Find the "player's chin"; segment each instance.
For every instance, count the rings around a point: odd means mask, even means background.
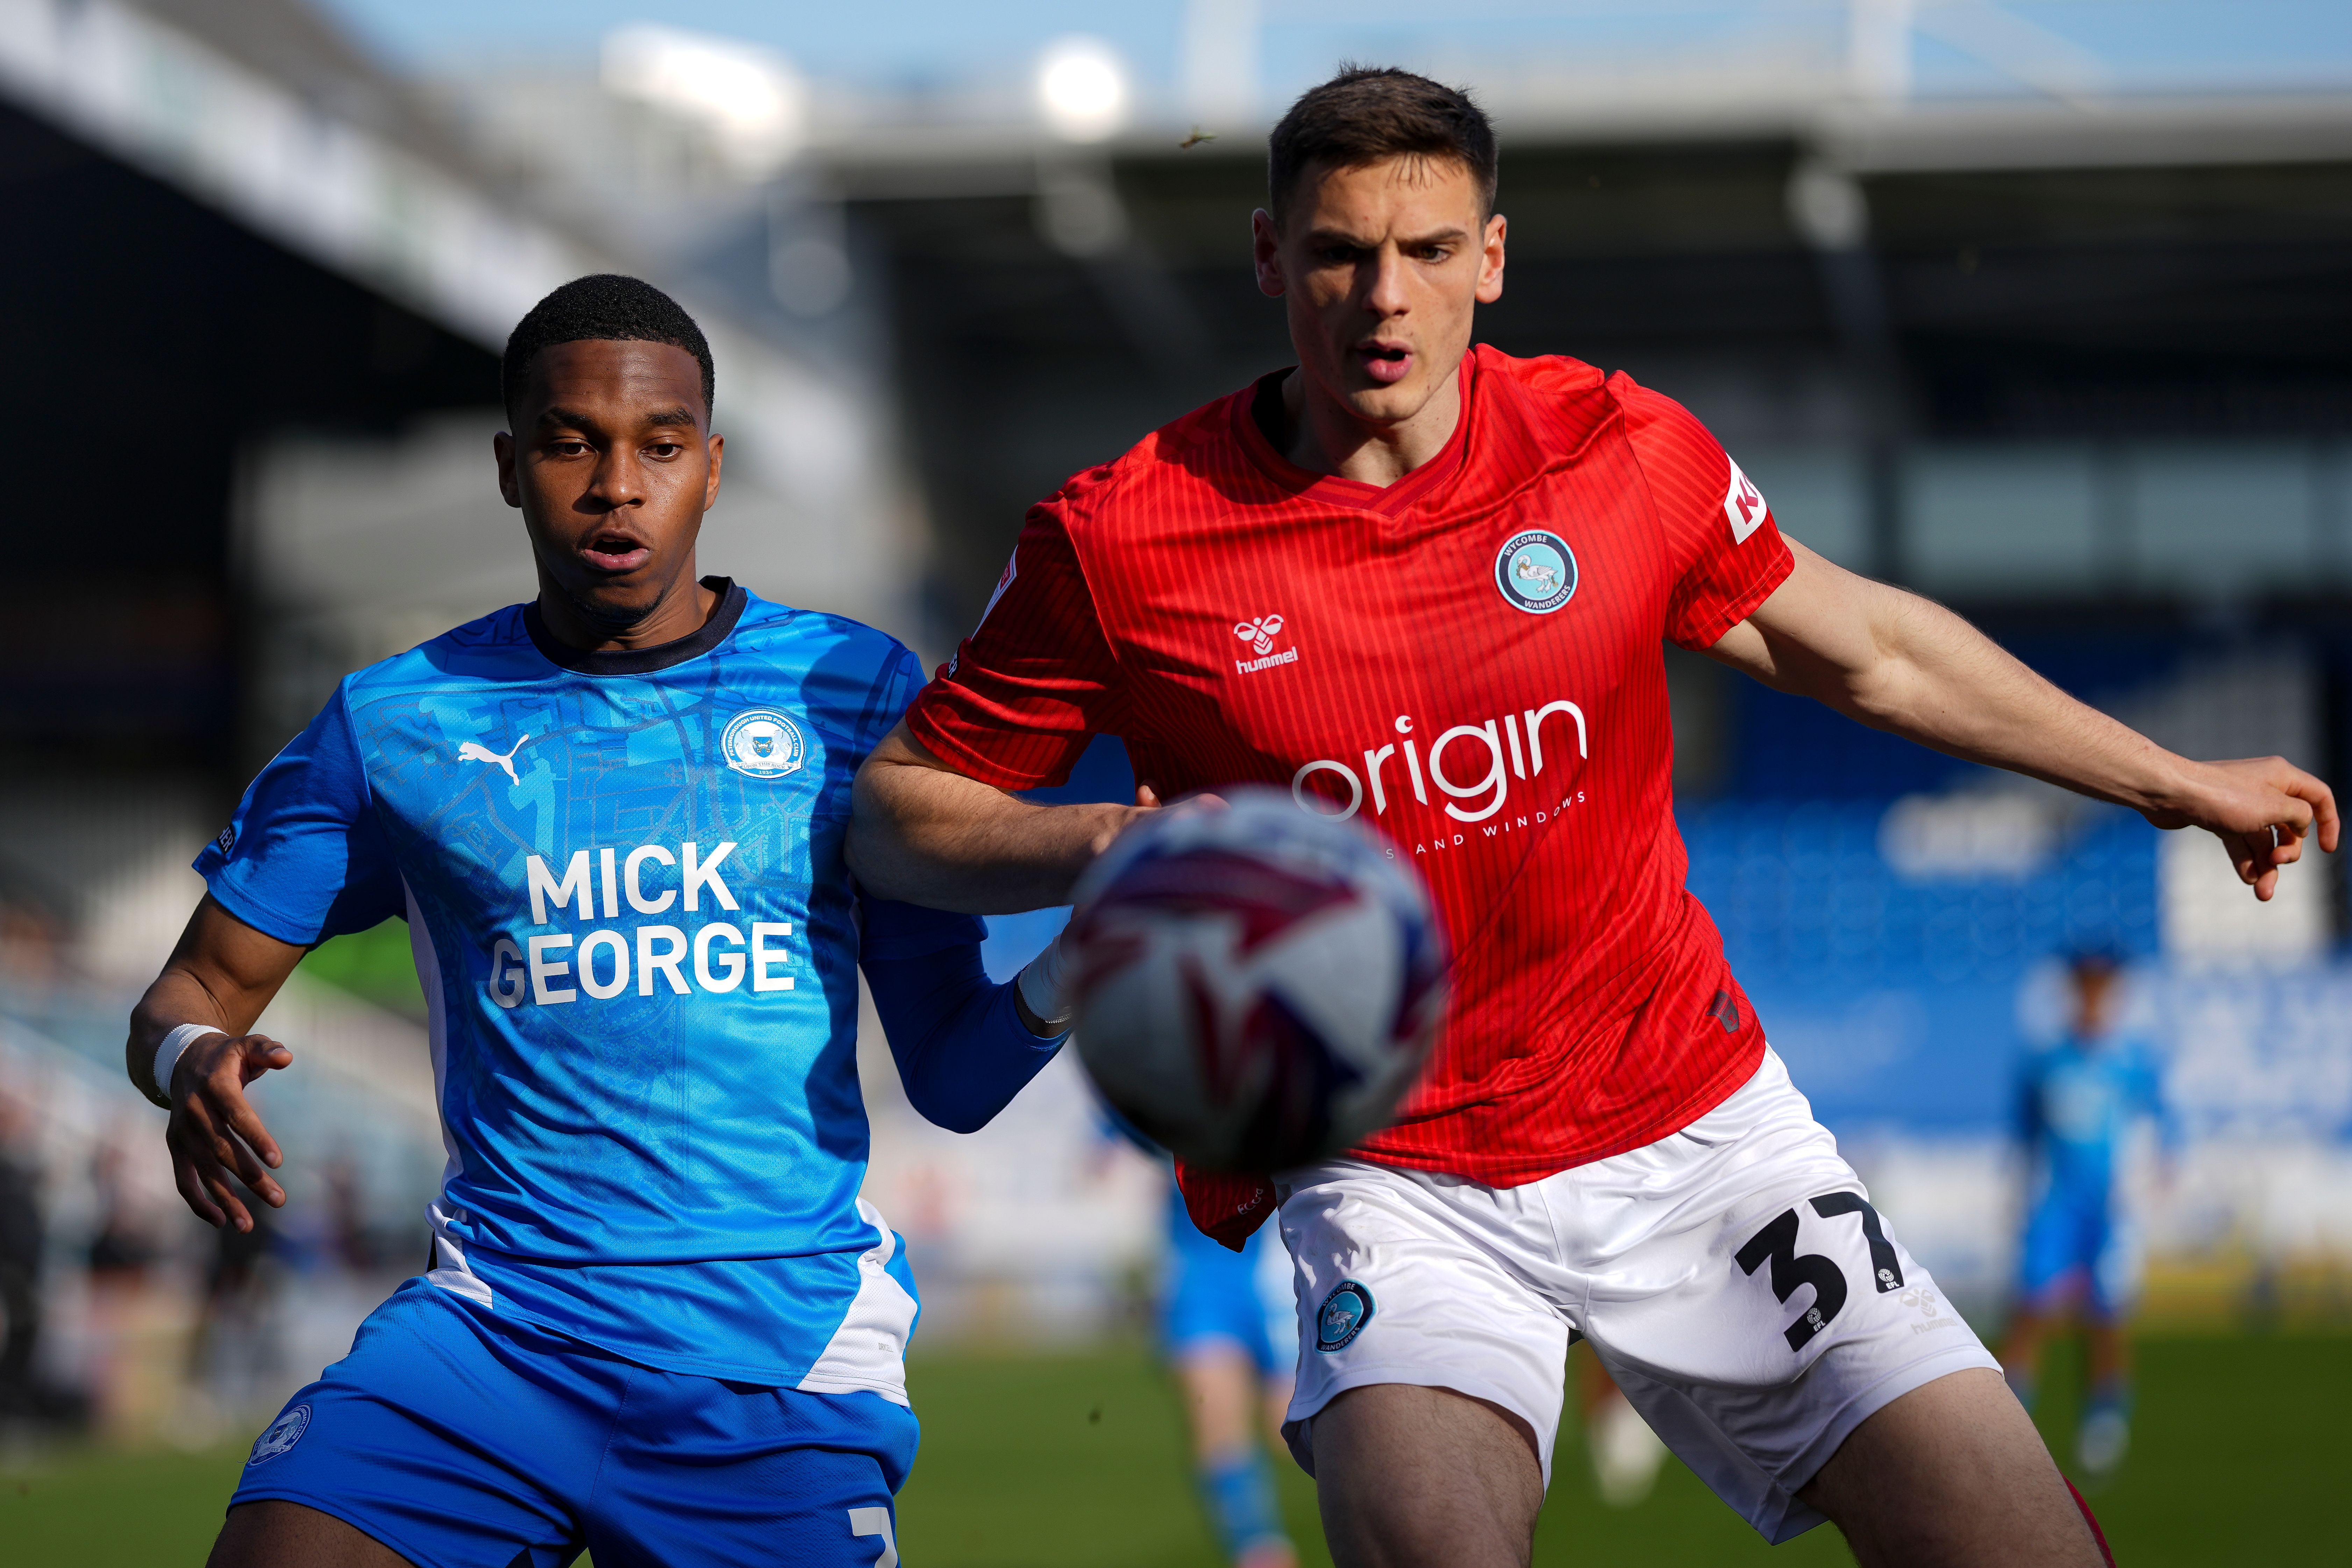
[[[571,596],[579,608],[594,619],[617,626],[633,626],[658,605],[662,584],[648,564],[625,574],[596,574],[572,585]]]
[[[1433,389],[1418,374],[1398,384],[1368,383],[1349,391],[1347,401],[1356,417],[1368,424],[1378,426],[1400,424],[1419,414],[1430,400]]]

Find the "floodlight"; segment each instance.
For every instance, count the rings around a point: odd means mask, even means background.
[[[656,26],[637,24],[608,34],[602,50],[602,79],[608,90],[648,103],[702,126],[726,163],[749,178],[773,173],[800,149],[805,135],[805,92],[799,76],[782,56],[754,45]]]
[[[1039,110],[1051,129],[1063,139],[1074,142],[1098,142],[1116,132],[1127,120],[1130,94],[1125,67],[1108,44],[1089,37],[1068,37],[1052,44],[1040,58],[1034,84]]]

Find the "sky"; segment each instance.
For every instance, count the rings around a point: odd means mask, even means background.
[[[783,51],[810,74],[874,89],[902,89],[1022,72],[1048,41],[1076,33],[1103,38],[1122,54],[1146,92],[1173,89],[1185,0],[710,0],[656,7],[639,0],[319,0],[394,66],[425,72],[488,58],[588,61],[609,28],[646,19],[759,42]],[[1265,92],[1286,99],[1346,57],[1426,66],[1439,61],[1473,75],[1479,58],[1523,60],[1545,54],[1672,55],[1799,36],[1838,37],[1843,0],[1258,0]],[[2095,59],[2116,91],[2352,88],[2352,0],[2012,0],[1996,11],[1990,0],[1917,0],[1928,21],[1913,46],[1913,70],[1921,94],[2016,90],[2012,81],[1931,36],[1937,32],[2049,43]]]

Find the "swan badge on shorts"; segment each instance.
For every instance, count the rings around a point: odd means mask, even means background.
[[[1580,574],[1571,548],[1558,533],[1546,530],[1531,530],[1516,534],[1504,544],[1496,559],[1495,578],[1504,599],[1514,607],[1530,615],[1547,615],[1565,605],[1576,592]]]
[[[306,1404],[297,1405],[282,1413],[253,1444],[247,1466],[259,1466],[290,1450],[302,1437],[311,1419],[311,1407]]]
[[[805,760],[805,743],[800,731],[791,719],[774,710],[758,709],[740,712],[729,722],[722,734],[719,749],[727,766],[740,773],[761,778],[781,777],[799,770]]]
[[[1346,1279],[1331,1290],[1318,1310],[1316,1322],[1316,1349],[1324,1353],[1336,1352],[1352,1342],[1375,1314],[1374,1297],[1362,1283]]]

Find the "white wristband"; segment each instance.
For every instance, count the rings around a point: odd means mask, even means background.
[[[226,1037],[226,1031],[216,1026],[184,1023],[170,1031],[159,1046],[154,1057],[153,1078],[157,1093],[156,1102],[168,1108],[173,1073],[180,1058],[194,1041],[205,1036],[218,1034]]]
[[[1066,1032],[1075,1006],[1066,993],[1069,960],[1063,935],[1057,935],[1055,941],[1019,973],[1016,982],[1021,998],[1035,1016],[1054,1034]]]

